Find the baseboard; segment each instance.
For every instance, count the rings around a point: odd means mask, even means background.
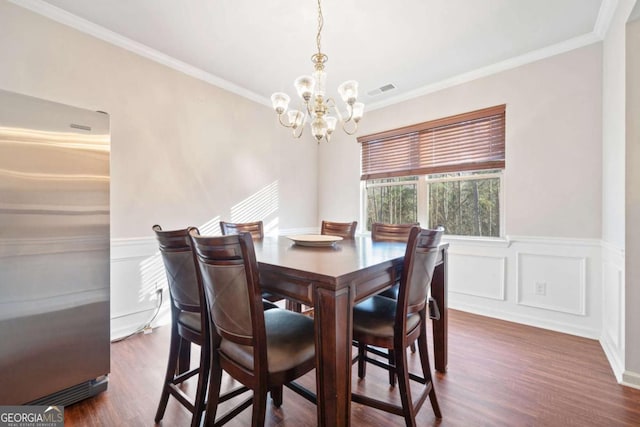
[[[582,337],[590,339],[599,339],[599,330],[581,327],[575,325],[559,322],[546,320],[542,317],[534,317],[482,307],[468,304],[451,302],[450,300],[449,308],[502,320],[526,325],[568,334]]]
[[[600,344],[611,367],[615,376],[616,380],[622,384],[624,371],[624,366],[620,358],[615,346],[611,341],[607,334],[603,334],[600,340]]]
[[[622,381],[620,381],[621,384],[630,387],[638,389],[640,389],[640,374],[635,372],[627,371],[625,371],[622,375]]]

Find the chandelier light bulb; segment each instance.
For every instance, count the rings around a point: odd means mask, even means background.
[[[364,104],[360,102],[355,102],[352,106],[352,118],[357,124],[363,116],[364,110]]]
[[[312,95],[313,95],[314,89],[316,85],[316,81],[313,77],[309,76],[300,76],[295,80],[294,85],[296,89],[299,96],[303,99],[305,103],[308,102]]]
[[[338,91],[343,101],[349,105],[353,105],[356,101],[358,94],[358,82],[354,80],[344,81],[338,88]]]
[[[327,124],[322,117],[316,117],[311,124],[311,130],[313,135],[317,140],[319,142],[324,138],[327,133]]]
[[[272,94],[271,99],[273,107],[277,114],[280,115],[284,113],[287,109],[290,101],[290,97],[287,94],[280,92]]]

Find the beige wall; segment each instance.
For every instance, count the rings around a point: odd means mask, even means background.
[[[601,139],[602,106],[601,87],[602,71],[601,44],[595,44],[398,104],[366,113],[359,134],[363,135],[504,103],[507,107],[505,194],[506,235],[582,238],[601,238],[601,206],[602,156]],[[324,218],[355,218],[359,213],[359,146],[351,141],[336,139],[334,143],[321,147],[319,170],[319,217]],[[335,203],[334,188],[341,188],[340,203]]]
[[[112,136],[111,190],[112,200],[112,238],[150,237],[154,222],[170,228],[204,224],[217,218],[232,220],[264,219],[282,229],[317,226],[316,184],[317,158],[315,144],[292,141],[287,132],[276,124],[275,114],[268,108],[42,17],[7,2],[0,2],[0,88],[92,110],[101,110],[110,113]]]

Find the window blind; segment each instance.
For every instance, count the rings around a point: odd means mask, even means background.
[[[505,167],[505,104],[484,109],[360,137],[358,139],[362,146],[362,180],[414,175],[422,175],[473,170],[496,169]]]

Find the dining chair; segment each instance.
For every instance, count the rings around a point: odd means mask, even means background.
[[[160,253],[165,267],[171,304],[171,333],[168,363],[159,405],[155,417],[156,424],[162,419],[170,396],[175,398],[192,413],[192,426],[199,425],[205,406],[205,400],[210,364],[208,323],[206,319],[206,308],[204,304],[204,297],[198,285],[196,270],[188,229],[165,231],[158,224],[152,227],[158,241]],[[198,374],[195,399],[191,400],[180,387],[182,382]],[[190,370],[191,343],[200,346],[200,365]],[[274,304],[263,300],[263,309],[267,310],[278,307]]]
[[[189,235],[187,229],[165,231],[158,225],[152,226],[157,238],[166,273],[171,304],[171,333],[168,363],[161,395],[155,418],[157,424],[164,416],[169,397],[173,396],[192,414],[191,426],[198,426],[205,408],[205,400],[210,364],[210,353],[208,326],[204,312],[203,296],[199,289]],[[195,375],[199,376],[194,400],[188,397],[180,387],[181,383]],[[200,346],[200,362],[198,366],[190,370],[191,343]]]
[[[220,221],[220,226],[222,234],[225,235],[237,234],[241,232],[249,232],[254,240],[260,240],[264,238],[264,230],[263,221],[259,221],[242,223],[236,223]],[[262,298],[272,302],[276,302],[284,299],[283,297],[266,292],[262,292]],[[297,305],[291,304],[287,301],[287,307],[295,311],[301,311],[296,309]]]
[[[221,231],[223,235],[237,234],[240,232],[249,232],[254,240],[264,239],[264,230],[263,221],[248,222],[242,223],[236,223],[230,222],[220,221],[220,225]]]
[[[209,394],[205,415],[205,426],[221,425],[230,420],[247,407],[253,403],[252,426],[264,426],[267,392],[271,392],[274,407],[281,406],[283,385],[315,403],[316,395],[292,381],[315,368],[314,324],[312,319],[299,313],[277,308],[265,311],[261,309],[261,294],[258,279],[259,272],[251,235],[245,231],[239,234],[217,237],[201,236],[196,228],[192,228],[189,232],[198,266],[197,273],[198,280],[204,292],[208,316],[211,348]],[[223,371],[242,384],[244,389],[253,390],[253,395],[216,420],[218,405],[222,400],[220,396],[221,380]]]
[[[418,222],[412,223],[395,224],[375,222],[371,226],[371,237],[373,241],[407,242],[412,228],[421,226]],[[397,299],[399,287],[400,277],[398,277],[395,284],[390,288],[378,294],[378,295],[394,299]],[[393,371],[389,371],[389,382],[391,386],[395,385],[395,380],[396,376]],[[385,356],[382,352],[374,348],[367,347],[364,351],[370,351],[380,356]],[[388,349],[387,357],[390,363],[393,359],[393,351]],[[416,352],[415,342],[411,342],[410,348],[412,353]]]
[[[344,222],[337,222],[325,221],[323,220],[321,224],[321,235],[331,235],[343,237],[345,239],[354,239],[357,226],[357,221],[342,223]]]
[[[358,361],[358,374],[362,379],[367,362],[395,372],[398,378],[398,386],[402,405],[398,406],[393,404],[352,392],[353,401],[404,417],[407,426],[416,426],[415,417],[428,395],[436,418],[442,418],[435,391],[429,361],[427,342],[427,296],[438,255],[438,248],[444,229],[440,228],[434,230],[422,229],[416,227],[411,229],[403,263],[403,274],[400,282],[398,299],[396,300],[376,295],[356,305],[353,311],[353,337],[361,345],[370,345],[393,350],[393,364],[387,364],[376,359],[372,359],[359,349]],[[417,339],[423,377],[408,372],[406,348]],[[411,379],[424,385],[415,404],[412,396]]]

